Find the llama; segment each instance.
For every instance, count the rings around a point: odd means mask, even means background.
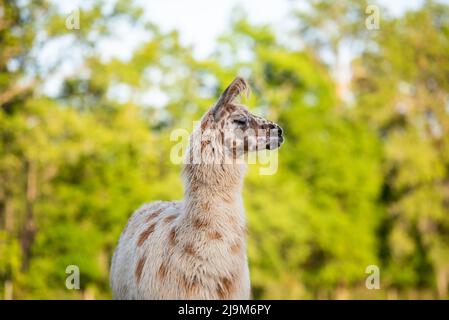
[[[283,143],[282,129],[275,123],[251,114],[245,106],[235,103],[235,99],[243,92],[248,92],[247,82],[238,76],[222,94],[217,102],[203,117],[192,133],[182,172],[184,183],[184,200],[171,202],[159,201],[145,204],[132,215],[120,237],[111,265],[110,281],[114,299],[250,299],[250,286],[249,271],[246,250],[246,223],[241,192],[246,166],[242,161],[235,161],[247,153],[263,149],[276,149]],[[200,155],[200,161],[195,161],[195,155]]]

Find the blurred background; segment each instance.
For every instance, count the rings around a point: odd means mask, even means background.
[[[293,1],[187,1],[87,1],[0,0],[0,299],[110,299],[109,263],[120,233],[133,211],[146,201],[182,199],[181,166],[170,163],[170,132],[177,128],[188,128],[212,105],[219,94],[236,75],[246,76],[254,94],[245,102],[253,112],[279,122],[285,131],[286,141],[279,153],[279,167],[276,175],[260,176],[257,165],[252,165],[244,187],[244,199],[249,221],[249,255],[253,295],[257,299],[449,299],[449,1],[337,1],[323,0]],[[68,290],[65,285],[67,265],[80,266],[80,290]],[[368,265],[378,265],[380,272],[380,290],[369,290],[365,285]]]

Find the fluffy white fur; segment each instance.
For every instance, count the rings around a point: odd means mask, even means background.
[[[202,162],[198,164],[186,163],[183,169],[183,176],[185,188],[184,201],[166,202],[159,201],[144,205],[132,215],[121,236],[112,261],[110,279],[114,299],[250,299],[250,281],[248,263],[246,253],[246,224],[241,191],[246,168],[244,164],[224,164],[222,159],[227,155],[220,130],[213,130],[200,139],[206,128],[214,129],[232,126],[232,117],[243,114],[252,120],[253,126],[274,125],[270,121],[251,115],[243,106],[229,105],[234,97],[246,88],[246,82],[238,77],[223,94],[218,103],[205,115],[192,135],[186,159],[192,159],[193,154],[201,154]]]

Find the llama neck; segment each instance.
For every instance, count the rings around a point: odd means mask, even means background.
[[[242,193],[242,189],[245,167],[241,165],[203,164],[197,164],[195,165],[185,165],[183,172],[185,183],[185,219],[195,225],[200,225],[214,229],[230,229],[236,233],[242,232],[245,228],[245,218],[243,208]]]

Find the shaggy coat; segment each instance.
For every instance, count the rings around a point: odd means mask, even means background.
[[[224,92],[214,107],[204,115],[192,134],[182,174],[185,188],[183,201],[166,202],[158,201],[144,205],[132,215],[122,233],[112,260],[110,279],[114,299],[250,299],[250,281],[246,249],[247,229],[242,197],[242,187],[246,166],[235,161],[226,162],[222,159],[234,160],[239,154],[235,147],[240,144],[245,152],[255,150],[257,144],[270,149],[270,137],[266,134],[258,136],[251,142],[252,137],[243,135],[233,143],[231,147],[226,147],[223,131],[227,128],[233,133],[237,127],[242,127],[244,132],[249,128],[280,128],[271,122],[251,114],[244,107],[232,104],[235,97],[248,88],[246,82],[238,77]],[[276,147],[282,143],[281,131],[276,137]],[[192,161],[196,154],[201,155],[201,162]]]

